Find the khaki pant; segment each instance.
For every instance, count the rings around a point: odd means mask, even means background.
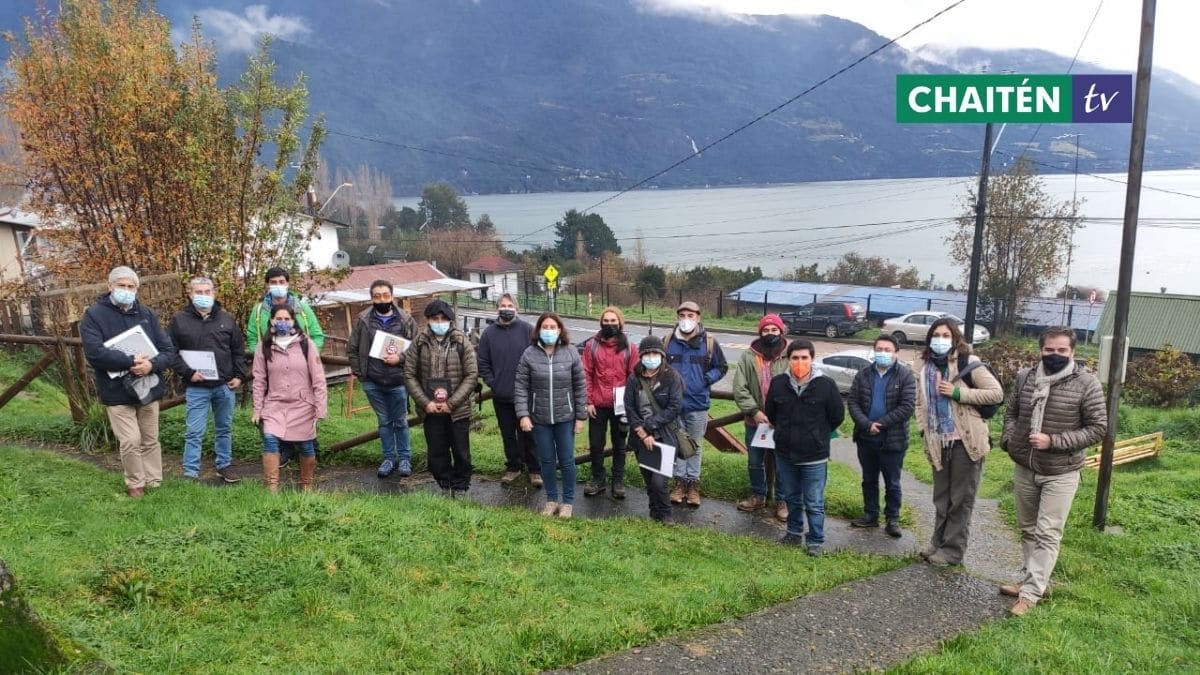
[[[146,406],[124,405],[107,406],[106,408],[112,430],[117,440],[127,488],[157,487],[162,480],[161,446],[159,442],[159,403],[156,401]]]
[[[1056,475],[1039,474],[1017,464],[1014,473],[1014,489],[1025,577],[1021,582],[1020,597],[1036,603],[1041,599],[1047,590],[1052,572],[1056,564],[1063,532],[1081,477],[1079,471]]]

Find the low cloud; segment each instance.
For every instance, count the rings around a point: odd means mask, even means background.
[[[302,17],[279,14],[270,15],[268,5],[251,5],[246,7],[242,16],[229,11],[212,8],[200,10],[197,15],[208,38],[213,40],[220,50],[231,52],[253,52],[264,33],[283,40],[294,40],[312,32]]]

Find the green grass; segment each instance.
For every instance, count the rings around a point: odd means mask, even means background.
[[[1029,672],[1084,673],[1131,672],[1195,672],[1200,670],[1200,534],[1200,415],[1195,408],[1166,410],[1124,407],[1119,424],[1119,438],[1163,430],[1166,440],[1162,458],[1115,467],[1107,521],[1124,532],[1099,533],[1091,527],[1097,471],[1086,469],[1064,536],[1052,594],[1024,619],[990,623],[981,630],[946,642],[937,654],[917,658],[896,669],[898,673]],[[989,458],[982,490],[1001,491],[1001,504],[1010,523],[1016,523],[1011,490],[1011,462],[996,450]]]
[[[249,483],[221,490],[173,479],[140,501],[124,499],[115,480],[101,470],[45,452],[0,446],[1,555],[9,562],[34,609],[57,630],[119,671],[164,672],[208,671],[216,664],[225,672],[522,672],[567,665],[669,634],[705,625],[904,564],[904,560],[838,553],[818,559],[758,539],[733,537],[693,528],[659,526],[643,518],[563,521],[545,519],[520,509],[496,509],[421,493],[401,496],[342,493],[270,493]]]

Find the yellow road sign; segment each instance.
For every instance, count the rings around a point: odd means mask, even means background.
[[[552,264],[549,263],[543,274],[549,286],[553,286],[559,275],[558,269]]]

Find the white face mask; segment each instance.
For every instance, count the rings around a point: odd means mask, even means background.
[[[679,329],[682,333],[687,334],[693,332],[697,326],[697,321],[690,319],[681,319],[678,324]]]
[[[950,338],[942,337],[934,337],[930,339],[929,346],[931,351],[938,356],[946,355],[951,349],[952,343]]]

